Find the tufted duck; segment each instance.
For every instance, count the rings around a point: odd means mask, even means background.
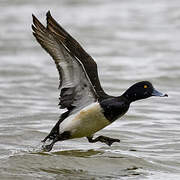
[[[69,33],[68,33],[54,20],[49,11],[47,12],[47,27],[43,26],[37,18],[33,14],[33,26],[32,24],[33,34],[42,47],[48,52],[55,62],[59,75],[59,88],[60,94],[59,101],[60,99],[59,107],[68,110],[59,117],[59,120],[48,135],[43,141],[44,142],[43,149],[46,151],[50,151],[56,142],[76,138],[86,137],[90,143],[99,142],[105,143],[110,146],[115,142],[119,142],[121,140],[104,136],[100,136],[93,138],[94,134],[125,114],[128,110],[131,103],[137,100],[144,99],[153,96],[165,97],[168,94],[163,94],[153,88],[152,84],[147,81],[138,82],[125,91],[125,93],[120,96],[116,97],[106,94],[101,86],[98,76],[97,65],[93,59]],[[49,144],[45,145],[46,140],[52,141]]]

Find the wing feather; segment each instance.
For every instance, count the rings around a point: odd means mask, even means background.
[[[98,75],[97,66],[96,62],[93,59],[82,47],[75,39],[58,24],[52,16],[51,15],[49,10],[47,13],[47,29],[53,33],[56,38],[57,39],[61,41],[64,45],[74,56],[78,58],[78,59],[83,65],[92,84],[97,94],[99,99],[108,97],[110,96],[106,94],[101,86]]]
[[[37,18],[33,15],[33,23],[32,27],[33,31],[33,34],[42,47],[51,55],[56,65],[57,69],[59,73],[59,77],[60,83],[59,82],[60,96],[60,104],[59,102],[60,108],[66,108],[72,112],[74,112],[80,109],[97,100],[97,96],[95,91],[88,76],[85,71],[82,63],[65,47],[61,40],[62,39],[57,39],[48,28],[44,27]]]

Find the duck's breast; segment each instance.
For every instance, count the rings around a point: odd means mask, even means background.
[[[97,101],[84,108],[82,110],[75,114],[70,116],[66,119],[60,124],[60,134],[66,131],[70,132],[71,136],[71,138],[75,138],[86,137],[91,135],[100,130],[106,126],[110,124],[110,121],[106,119],[103,113],[103,110]]]

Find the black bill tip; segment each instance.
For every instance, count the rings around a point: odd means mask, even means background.
[[[151,95],[154,96],[164,97],[168,97],[168,95],[160,92],[155,89],[153,89],[153,91]]]

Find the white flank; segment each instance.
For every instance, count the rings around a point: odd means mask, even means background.
[[[82,110],[75,114],[70,116],[63,121],[60,125],[60,134],[66,131],[69,131],[71,134],[71,138],[77,138],[90,136],[94,134],[96,132],[102,129],[106,126],[110,124],[110,123],[105,117],[102,112],[102,108],[100,107],[99,103],[95,102],[97,103],[93,103],[86,107],[82,109]]]

